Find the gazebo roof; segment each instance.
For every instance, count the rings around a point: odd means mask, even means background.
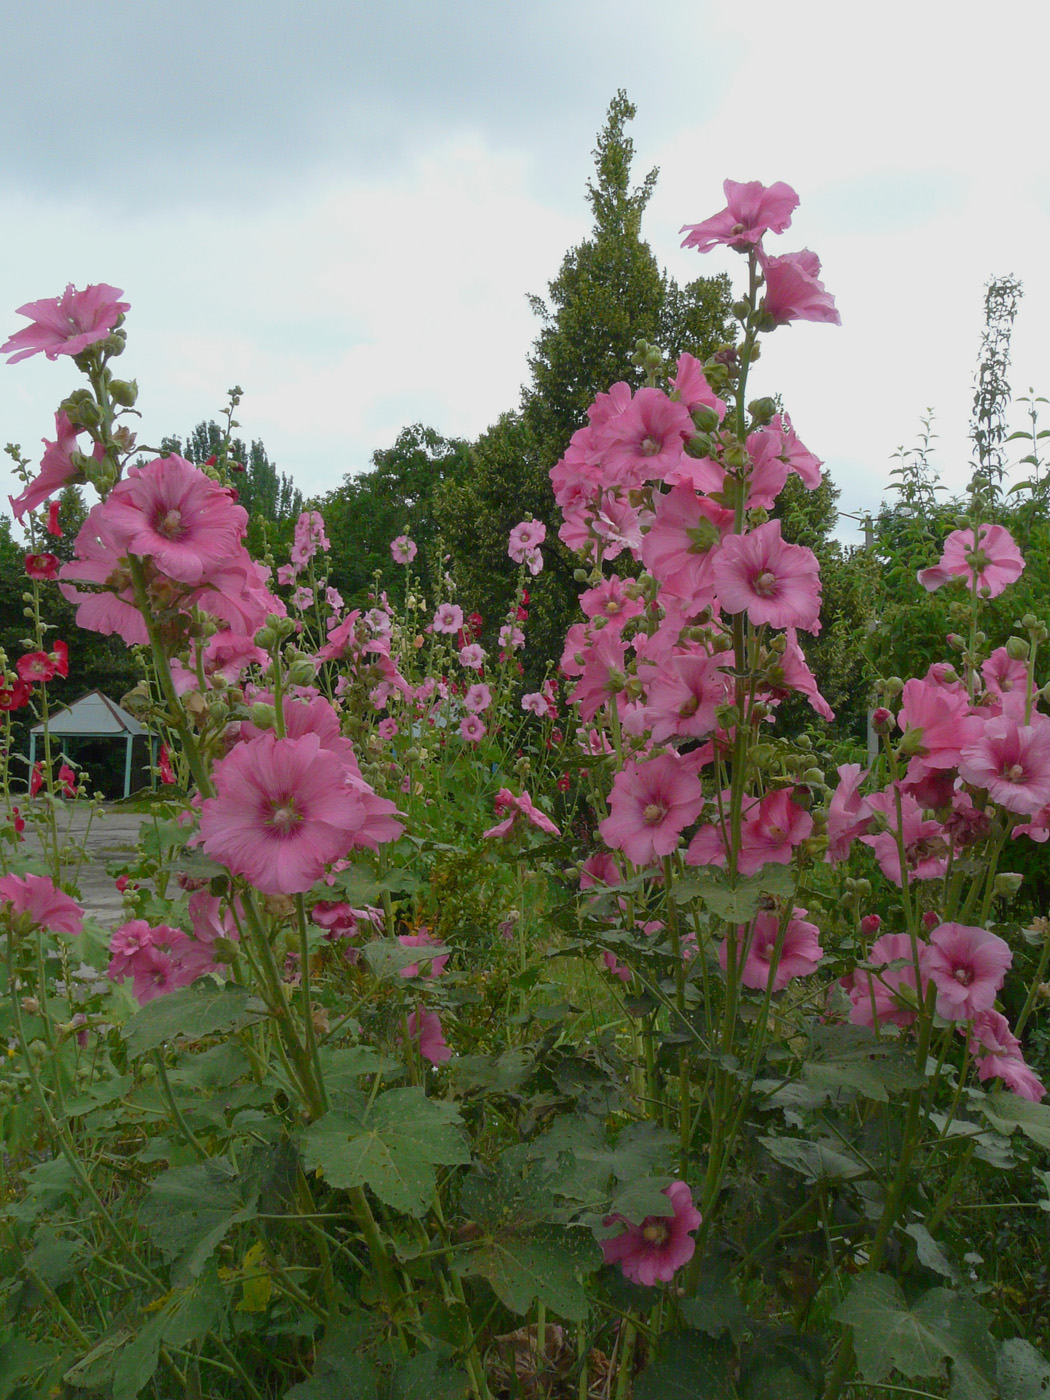
[[[53,735],[132,738],[149,733],[141,723],[118,704],[96,689],[82,696],[71,705],[53,714],[48,721],[48,730]],[[44,730],[43,722],[31,728],[31,734],[42,734]]]

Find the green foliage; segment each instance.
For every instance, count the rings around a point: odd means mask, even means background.
[[[379,588],[397,597],[403,590],[405,570],[391,559],[390,544],[395,537],[406,533],[420,550],[410,569],[429,597],[437,596],[442,569],[439,554],[442,547],[436,502],[444,485],[460,483],[469,471],[468,445],[460,439],[447,439],[418,423],[402,430],[392,447],[373,452],[371,470],[357,475],[347,475],[341,485],[318,501],[330,540],[330,581],[350,605],[362,605],[375,585],[375,574],[379,574]]]

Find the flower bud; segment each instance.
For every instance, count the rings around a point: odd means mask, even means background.
[[[825,776],[824,771],[817,767],[812,767],[805,770],[802,775],[803,781],[808,783],[825,784]]]
[[[920,726],[913,728],[909,727],[905,732],[898,749],[899,755],[910,758],[918,755],[924,746],[924,729]]]
[[[710,434],[717,430],[719,423],[718,413],[712,408],[705,405],[695,407],[691,415],[699,433]]]
[[[891,711],[885,707],[880,706],[873,711],[872,718],[872,726],[877,734],[889,734],[896,723]]]
[[[862,917],[860,921],[860,930],[865,936],[869,937],[877,933],[881,925],[881,919],[878,914],[872,913]]]
[[[1005,649],[1010,659],[1018,661],[1027,661],[1030,649],[1029,644],[1025,639],[1016,636],[1012,636],[1007,640]]]
[[[266,730],[273,729],[276,724],[276,712],[274,706],[257,700],[252,704],[249,711],[252,724],[261,729]]]
[[[268,627],[262,627],[256,634],[254,639],[256,644],[263,649],[269,651],[274,647],[277,639],[272,629]]]
[[[904,687],[904,683],[899,676],[892,676],[881,681],[882,692],[887,699],[892,699],[898,696],[902,693]]]
[[[312,684],[316,678],[316,669],[313,662],[305,657],[294,662],[289,668],[287,673],[289,684],[296,686],[306,686]]]
[[[771,422],[777,411],[777,405],[775,399],[767,396],[752,401],[746,406],[755,426],[766,426]]]
[[[993,894],[998,897],[1011,898],[1017,894],[1023,882],[1023,877],[1020,873],[1008,872],[1000,872],[996,874],[993,886]]]
[[[749,313],[751,309],[750,304],[746,299],[740,299],[733,303],[731,309],[734,316],[741,321],[746,321]]]
[[[924,913],[922,917],[922,921],[925,929],[929,931],[937,927],[941,921],[940,917],[936,912],[931,910]]]
[[[138,393],[137,382],[115,379],[110,382],[109,388],[110,396],[117,405],[128,408],[133,407],[137,399]]]

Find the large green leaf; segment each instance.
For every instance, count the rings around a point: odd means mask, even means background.
[[[995,1129],[1007,1136],[1016,1128],[1020,1128],[1024,1135],[1041,1147],[1050,1149],[1050,1105],[1043,1103],[1033,1103],[1011,1093],[996,1092],[975,1097],[977,1104]]]
[[[764,1136],[760,1140],[771,1156],[785,1166],[802,1174],[807,1182],[813,1183],[819,1180],[845,1180],[864,1175],[868,1170],[866,1166],[838,1149],[824,1142],[786,1137]]]
[[[731,884],[728,875],[720,871],[706,870],[702,874],[675,883],[674,896],[677,902],[684,903],[697,896],[716,918],[728,923],[746,924],[758,911],[763,894],[771,894],[786,898],[793,896],[796,882],[794,873],[790,866],[768,864],[754,875]]]
[[[140,1219],[153,1243],[168,1257],[180,1260],[181,1268],[190,1277],[198,1276],[214,1250],[233,1226],[254,1218],[256,1190],[244,1200],[233,1167],[221,1158],[206,1162],[178,1166],[156,1177],[150,1184],[149,1196],[140,1213]]]
[[[656,1358],[639,1378],[634,1387],[634,1400],[734,1400],[738,1393],[733,1385],[730,1368],[733,1350],[723,1341],[718,1341],[696,1332],[667,1337],[661,1344]]]
[[[368,1185],[384,1203],[419,1218],[427,1211],[435,1185],[434,1165],[458,1165],[470,1161],[469,1150],[460,1130],[461,1119],[456,1105],[428,1098],[420,1087],[387,1090],[362,1115],[338,1110],[327,1113],[307,1128],[302,1140],[304,1164],[309,1169],[318,1170],[333,1187],[348,1189]]]
[[[285,1391],[284,1400],[376,1400],[377,1388],[374,1368],[361,1351],[368,1332],[368,1322],[359,1316],[341,1317],[331,1324],[318,1351],[313,1376]]]
[[[453,1257],[453,1266],[459,1274],[479,1275],[487,1280],[500,1300],[516,1314],[525,1315],[536,1300],[544,1303],[554,1314],[575,1321],[584,1321],[588,1312],[588,1299],[577,1275],[582,1271],[593,1271],[600,1263],[599,1253],[590,1236],[583,1231],[539,1224],[522,1233],[506,1231],[490,1236]]]
[[[864,1380],[882,1382],[895,1367],[909,1378],[943,1375],[945,1359],[952,1361],[952,1400],[992,1400],[995,1371],[994,1348],[990,1338],[991,1317],[974,1303],[949,1289],[934,1288],[909,1306],[896,1282],[884,1275],[867,1273],[854,1278],[846,1298],[833,1315],[853,1328],[853,1343]]]
[[[123,1029],[129,1056],[135,1058],[179,1037],[193,1041],[218,1032],[236,1030],[267,1015],[265,1007],[249,990],[235,984],[218,985],[205,977],[190,986],[150,1001],[130,1019]]]
[[[1026,1340],[1014,1338],[1003,1343],[998,1358],[996,1371],[1001,1400],[1046,1400],[1050,1395],[1050,1364],[1042,1354]]]

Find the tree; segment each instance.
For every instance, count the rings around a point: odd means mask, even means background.
[[[654,168],[632,189],[633,143],[625,131],[637,110],[621,89],[613,100],[595,149],[595,178],[587,182],[587,196],[594,218],[591,236],[566,254],[557,277],[548,286],[549,302],[532,295],[529,302],[542,323],[529,360],[531,382],[523,388],[520,412],[504,414],[472,448],[470,473],[440,493],[438,511],[444,537],[451,547],[459,579],[469,604],[481,611],[490,626],[498,625],[512,598],[516,568],[506,554],[510,528],[529,514],[547,524],[546,570],[535,591],[538,605],[532,620],[533,651],[541,655],[557,654],[576,607],[575,559],[557,540],[559,520],[547,474],[564,452],[596,394],[618,380],[641,382],[630,360],[639,339],[659,344],[672,360],[686,350],[704,359],[728,337],[729,278],[699,278],[683,287],[661,271],[641,232],[641,221],[658,176]]]
[[[393,562],[389,544],[397,535],[406,534],[416,543],[419,552],[411,568],[431,596],[439,579],[441,550],[434,498],[446,483],[458,482],[469,470],[468,444],[462,439],[446,439],[431,428],[418,423],[402,430],[392,447],[372,453],[372,470],[357,476],[347,475],[341,486],[318,501],[331,543],[331,581],[349,603],[359,604],[374,586],[374,576],[378,571],[380,589],[393,589],[403,577],[403,570]]]

